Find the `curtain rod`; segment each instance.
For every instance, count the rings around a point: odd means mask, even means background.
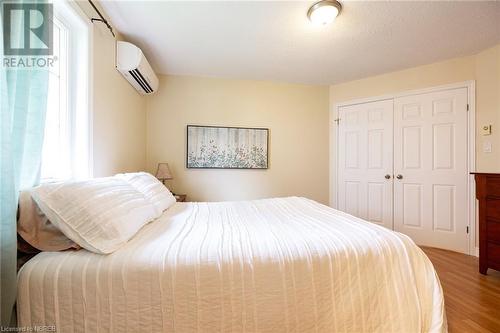
[[[110,31],[114,38],[115,37],[116,37],[112,27],[109,23],[104,17],[92,1],[93,0],[88,0],[88,1],[94,9],[99,16],[101,18],[91,18],[91,21],[92,23],[96,21],[104,23]]]

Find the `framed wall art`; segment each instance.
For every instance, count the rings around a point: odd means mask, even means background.
[[[187,125],[187,141],[186,164],[187,168],[241,169],[268,169],[268,149],[269,129],[265,128],[220,127],[214,126]]]

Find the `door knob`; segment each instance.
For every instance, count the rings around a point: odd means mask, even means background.
[[[391,175],[387,174],[385,175],[385,179],[390,179],[391,177]]]
[[[401,179],[403,179],[403,176],[400,174],[399,174],[395,177],[400,180]]]

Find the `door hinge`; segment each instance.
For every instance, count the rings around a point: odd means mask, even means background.
[[[338,118],[334,120],[337,124],[338,125],[339,125],[341,118]]]
[[[467,104],[467,111],[469,111],[469,108],[470,110],[469,104]]]
[[[468,235],[469,231],[469,226],[467,226],[466,228],[466,232]]]

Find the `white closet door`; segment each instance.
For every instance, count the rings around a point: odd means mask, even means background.
[[[343,107],[339,109],[340,124],[339,129],[338,202],[338,209],[356,216],[392,229],[393,225],[392,207],[393,203],[392,175],[393,167],[393,100],[386,100]]]
[[[464,253],[468,253],[467,216],[467,88],[461,88],[399,98],[394,100],[394,175],[394,224],[395,230],[408,235],[418,244],[443,248]]]

